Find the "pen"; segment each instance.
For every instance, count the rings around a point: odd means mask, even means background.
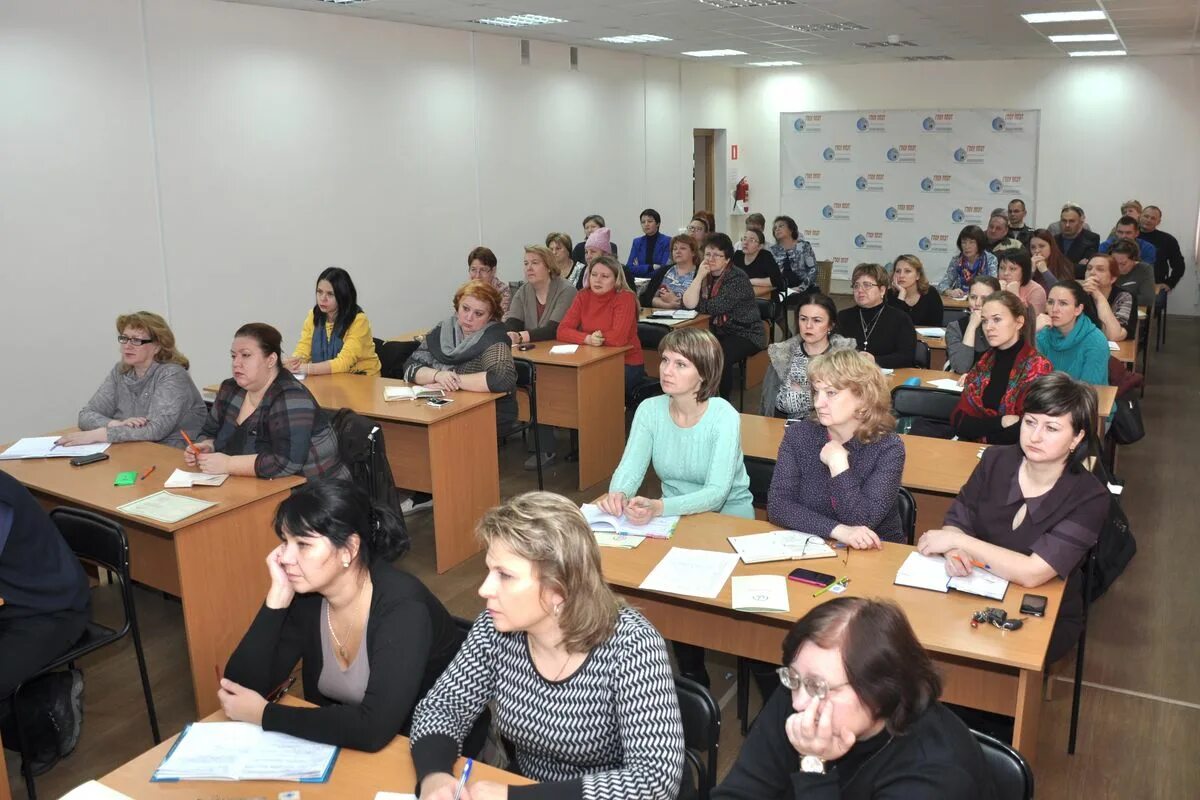
[[[463,772],[457,787],[456,788],[453,800],[460,800],[461,794],[468,781],[473,765],[473,759],[468,758]]]
[[[978,560],[970,559],[970,564],[981,569],[990,570],[990,565],[984,563]]]
[[[186,432],[182,428],[180,432],[186,442],[188,446],[188,450],[194,455],[198,455],[197,451],[194,444]]]
[[[144,480],[151,474],[155,471],[157,465],[153,465],[142,474],[141,473],[140,480]]]
[[[850,580],[848,576],[843,576],[843,577],[835,581],[820,589],[813,594],[813,597],[817,597],[828,591],[834,586],[845,586]]]

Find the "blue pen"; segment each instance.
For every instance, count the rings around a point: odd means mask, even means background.
[[[460,800],[462,792],[468,781],[473,765],[473,759],[468,758],[464,769],[454,795],[454,800]]]

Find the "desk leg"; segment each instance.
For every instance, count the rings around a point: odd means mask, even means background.
[[[1038,742],[1038,732],[1042,699],[1041,695],[1043,678],[1043,672],[1022,669],[1019,674],[1016,700],[1013,739],[1012,746],[1026,758],[1032,768],[1035,765]]]
[[[625,445],[624,426],[624,358],[612,357],[588,365],[577,370],[579,461],[579,490],[585,489],[610,478],[620,460]]]
[[[265,563],[266,555],[279,543],[272,526],[274,511],[287,494],[279,493],[174,533],[184,620],[198,719],[219,710],[215,667],[223,672],[226,663],[262,604],[269,585],[269,577]]]
[[[487,509],[499,503],[499,472],[496,442],[496,413],[494,404],[489,403],[430,426],[428,454],[434,521],[437,572],[443,573],[474,555],[480,548],[474,537],[474,529],[478,520]]]

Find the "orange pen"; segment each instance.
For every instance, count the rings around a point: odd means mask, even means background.
[[[180,432],[183,437],[187,443],[188,449],[195,456],[200,455],[196,449],[194,444],[188,435],[185,431],[181,429]]]
[[[140,479],[144,480],[151,474],[155,471],[157,465],[152,465],[151,467],[141,474]]]

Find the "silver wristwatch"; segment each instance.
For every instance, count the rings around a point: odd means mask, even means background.
[[[802,757],[800,764],[801,771],[807,773],[825,774],[825,761],[817,756],[807,755]]]

